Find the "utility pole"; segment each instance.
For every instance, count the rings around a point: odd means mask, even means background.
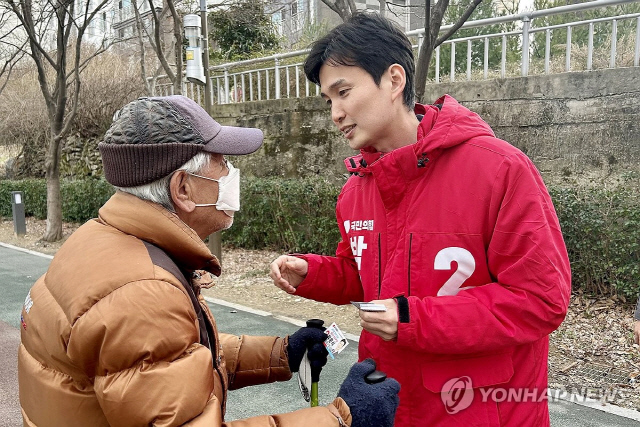
[[[203,60],[203,65],[205,76],[205,109],[209,115],[211,113],[212,101],[211,97],[212,93],[212,88],[209,67],[209,53],[208,32],[207,13],[206,6],[207,8],[206,0],[200,0],[200,10],[201,18],[202,38]]]

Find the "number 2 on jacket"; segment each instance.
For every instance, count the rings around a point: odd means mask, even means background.
[[[470,287],[462,288],[463,283],[472,275],[475,270],[475,261],[473,255],[466,249],[458,247],[448,247],[439,251],[435,258],[434,265],[434,269],[439,270],[450,270],[453,261],[457,262],[457,269],[439,290],[436,296],[452,296],[457,294],[460,290],[469,288]]]

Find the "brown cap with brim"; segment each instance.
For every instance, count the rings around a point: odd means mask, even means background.
[[[99,143],[106,180],[116,187],[133,187],[149,183],[168,175],[176,170],[201,151],[226,155],[243,155],[252,153],[259,149],[263,141],[263,133],[260,129],[226,126],[222,126],[207,114],[205,110],[192,100],[183,96],[175,96],[141,98],[126,105],[115,115],[113,123],[107,131],[103,142]]]

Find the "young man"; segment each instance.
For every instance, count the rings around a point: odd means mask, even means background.
[[[307,349],[311,365],[319,369],[326,363],[325,335],[321,329],[303,328],[288,337],[235,336],[217,333],[216,323],[199,289],[213,285],[213,275],[220,275],[220,265],[202,241],[208,234],[232,226],[234,212],[239,209],[239,172],[223,156],[248,154],[261,147],[263,136],[259,129],[221,126],[193,101],[181,96],[140,99],[126,105],[117,116],[100,145],[106,179],[119,190],[99,211],[99,217],[78,229],[59,250],[45,275],[31,288],[22,312],[21,345],[19,351],[19,396],[25,425],[34,426],[255,426],[366,426],[372,416],[382,420],[380,426],[391,427],[397,403],[398,383],[390,378],[378,384],[366,384],[365,377],[376,369],[371,360],[354,365],[335,400],[327,406],[224,423],[228,389],[291,379],[291,371],[297,371]]]
[[[414,60],[410,41],[391,22],[374,14],[358,14],[315,43],[305,63],[306,76],[321,87],[322,96],[330,107],[332,120],[358,155],[344,161],[351,175],[338,198],[336,213],[342,238],[335,257],[314,255],[281,256],[272,263],[270,274],[276,285],[289,293],[336,304],[347,304],[351,301],[373,301],[387,306],[385,312],[359,312],[363,329],[359,346],[359,358],[374,358],[379,367],[401,383],[400,402],[395,426],[549,426],[548,406],[546,401],[548,336],[564,320],[570,295],[570,268],[554,207],[535,165],[519,150],[496,137],[486,122],[447,95],[431,106],[414,104]]]

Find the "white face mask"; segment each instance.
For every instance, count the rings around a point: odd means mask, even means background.
[[[224,211],[228,216],[233,217],[234,213],[240,209],[240,173],[239,169],[234,168],[230,162],[226,162],[229,169],[228,175],[220,177],[220,179],[215,179],[187,172],[190,175],[204,179],[217,182],[219,186],[218,193],[218,199],[216,203],[200,204],[194,205],[197,207],[215,206],[217,210]]]

